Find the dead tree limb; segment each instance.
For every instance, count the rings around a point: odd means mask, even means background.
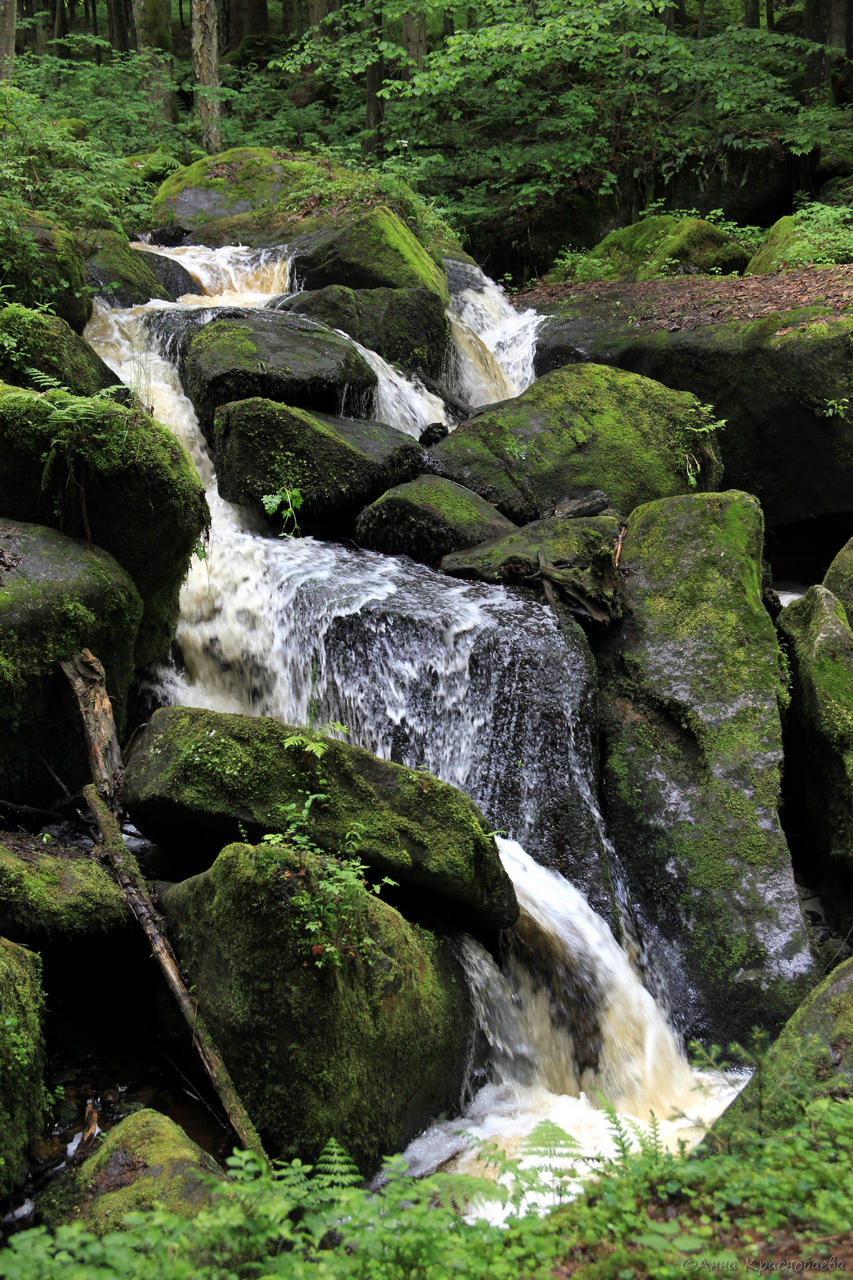
[[[60,663],[79,701],[94,781],[83,789],[84,797],[101,830],[103,843],[125,901],[146,935],[167,982],[190,1029],[196,1049],[242,1146],[256,1154],[267,1168],[269,1161],[256,1129],[246,1111],[223,1060],[181,977],[177,963],[134,856],[124,843],[115,811],[121,776],[121,757],[102,665],[88,650],[84,650],[72,660]]]

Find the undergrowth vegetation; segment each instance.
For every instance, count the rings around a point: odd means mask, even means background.
[[[693,1270],[748,1270],[755,1261],[773,1259],[778,1243],[814,1260],[810,1269],[835,1269],[845,1233],[849,1233],[853,1175],[853,1100],[812,1103],[800,1125],[783,1135],[752,1140],[749,1153],[689,1155],[663,1151],[654,1130],[637,1151],[620,1119],[609,1113],[617,1156],[596,1163],[596,1177],[577,1198],[546,1216],[514,1216],[498,1227],[477,1216],[485,1202],[518,1207],[533,1195],[559,1201],[553,1177],[524,1167],[525,1158],[557,1156],[565,1170],[583,1163],[571,1139],[546,1122],[535,1130],[516,1159],[495,1156],[501,1181],[439,1174],[412,1182],[400,1156],[386,1162],[379,1189],[364,1189],[350,1160],[337,1142],[329,1142],[314,1168],[295,1161],[266,1173],[253,1155],[238,1152],[229,1160],[231,1182],[219,1185],[212,1206],[186,1218],[161,1210],[127,1216],[124,1230],[98,1238],[78,1226],[22,1231],[0,1255],[2,1280],[190,1280],[243,1280],[255,1276],[321,1280],[447,1280],[460,1275],[476,1280],[547,1276],[562,1266],[583,1280],[621,1280],[636,1276],[671,1280]]]

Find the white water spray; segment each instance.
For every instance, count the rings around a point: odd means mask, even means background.
[[[534,380],[534,360],[536,333],[542,318],[533,310],[516,312],[501,289],[473,264],[447,262],[448,274],[451,284],[451,303],[448,311],[455,350],[455,357],[450,388],[463,402],[475,407],[509,398],[519,394]]]

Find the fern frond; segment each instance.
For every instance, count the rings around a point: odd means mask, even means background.
[[[359,1186],[363,1182],[358,1168],[346,1149],[332,1136],[326,1143],[318,1157],[312,1181],[315,1187],[322,1190],[333,1188]]]
[[[551,1159],[562,1158],[577,1158],[582,1152],[576,1139],[551,1120],[546,1118],[539,1122],[522,1143],[521,1151],[523,1156]]]

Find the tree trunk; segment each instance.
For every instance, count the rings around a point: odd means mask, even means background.
[[[368,134],[364,151],[381,156],[383,144],[382,124],[384,119],[385,101],[377,95],[384,81],[384,58],[378,46],[382,38],[383,26],[383,13],[381,5],[377,0],[368,0],[365,25],[368,38],[375,46],[375,59],[366,69],[366,123]]]
[[[12,81],[14,67],[16,15],[16,0],[0,0],[0,80]]]
[[[196,95],[196,109],[202,128],[201,144],[208,153],[214,153],[222,148],[219,121],[219,68],[217,0],[192,0],[192,64],[198,88]]]
[[[130,47],[130,33],[125,6],[122,0],[107,0],[107,5],[109,28],[109,40],[114,49],[119,52],[127,52]]]
[[[247,35],[268,35],[269,28],[268,0],[248,0],[247,7]]]
[[[158,963],[191,1032],[195,1048],[243,1147],[254,1152],[266,1167],[269,1161],[253,1123],[247,1113],[213,1040],[199,1016],[197,1008],[182,979],[171,946],[161,930],[159,918],[133,855],[125,845],[115,813],[121,780],[122,761],[102,664],[85,648],[73,660],[60,663],[78,701],[94,782],[84,788],[84,796],[101,829],[104,845],[126,903],[146,934]]]
[[[774,0],[765,0],[766,27],[768,32],[773,32],[775,29],[775,19]]]
[[[760,28],[760,0],[744,0],[743,9],[744,16],[743,19],[745,28]]]
[[[419,71],[423,68],[427,48],[426,16],[425,12],[413,10],[404,14],[402,21],[402,43],[410,63]],[[406,69],[406,76],[410,74],[411,66]]]

